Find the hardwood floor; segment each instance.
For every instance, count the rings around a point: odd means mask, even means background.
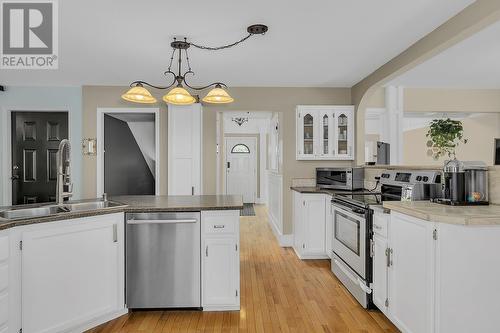
[[[267,209],[259,204],[256,208],[256,216],[241,217],[241,312],[162,311],[141,312],[133,312],[88,331],[93,333],[112,332],[366,332],[399,332],[379,311],[367,311],[362,308],[330,271],[329,260],[316,260],[300,261],[291,248],[280,248],[267,222]]]

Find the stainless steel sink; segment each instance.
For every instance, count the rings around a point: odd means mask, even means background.
[[[69,211],[63,207],[57,206],[44,206],[42,207],[26,208],[3,210],[5,211],[0,211],[0,218],[9,219],[16,219],[31,218],[47,216]]]
[[[93,201],[91,202],[87,202],[75,203],[65,204],[61,207],[63,207],[69,211],[85,211],[101,209],[106,208],[111,208],[116,207],[123,206],[123,204],[111,201]]]
[[[111,201],[102,201],[97,201],[72,202],[59,205],[52,205],[38,206],[27,208],[18,207],[8,208],[4,210],[0,210],[0,219],[10,220],[27,219],[40,217],[44,217],[56,214],[62,213],[77,212],[90,211],[108,208],[112,208],[125,206],[123,204]]]

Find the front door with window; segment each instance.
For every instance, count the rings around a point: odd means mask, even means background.
[[[64,112],[12,112],[11,117],[12,172],[12,205],[22,204],[39,203],[55,201],[57,172],[56,167],[56,155],[60,141],[68,138],[68,114]]]
[[[242,195],[244,203],[255,203],[257,188],[257,180],[256,145],[257,147],[256,138],[251,137],[247,138],[241,137],[240,138],[232,137],[226,139],[226,194],[233,195]]]

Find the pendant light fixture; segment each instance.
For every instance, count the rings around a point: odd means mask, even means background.
[[[263,35],[268,31],[268,27],[261,24],[255,24],[247,28],[248,35],[236,42],[226,45],[215,47],[211,47],[199,45],[189,42],[184,37],[184,41],[179,41],[174,38],[174,41],[170,44],[173,50],[170,59],[168,70],[164,72],[164,76],[173,75],[173,80],[171,84],[167,86],[156,86],[141,80],[135,81],[130,84],[130,88],[122,97],[124,100],[137,103],[156,103],[157,101],[144,86],[147,86],[158,89],[168,89],[176,85],[162,98],[166,103],[178,105],[188,105],[196,102],[196,98],[192,96],[184,86],[192,90],[199,91],[213,87],[202,100],[206,103],[219,104],[232,103],[234,100],[227,91],[227,85],[221,82],[216,82],[200,87],[191,86],[186,80],[187,74],[194,75],[189,62],[188,48],[192,46],[200,49],[214,51],[229,48],[238,45],[253,36],[259,34]],[[177,51],[177,73],[172,72],[172,64]],[[182,74],[183,68],[182,63],[183,57],[186,61],[187,65],[187,70]]]

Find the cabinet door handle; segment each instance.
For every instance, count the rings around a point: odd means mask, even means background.
[[[118,242],[117,228],[117,224],[113,224],[113,241],[114,243]]]
[[[205,254],[206,252],[206,257],[208,257],[208,244],[206,247]]]
[[[194,195],[195,189],[194,185],[193,187],[192,185],[192,195]]]
[[[392,261],[391,254],[392,256],[393,250],[390,248],[386,248],[385,255],[386,253],[386,261],[387,259],[386,263],[387,267],[388,267],[392,266],[393,262]]]
[[[214,229],[221,229],[225,228],[225,225],[214,225],[214,227],[213,225]]]

